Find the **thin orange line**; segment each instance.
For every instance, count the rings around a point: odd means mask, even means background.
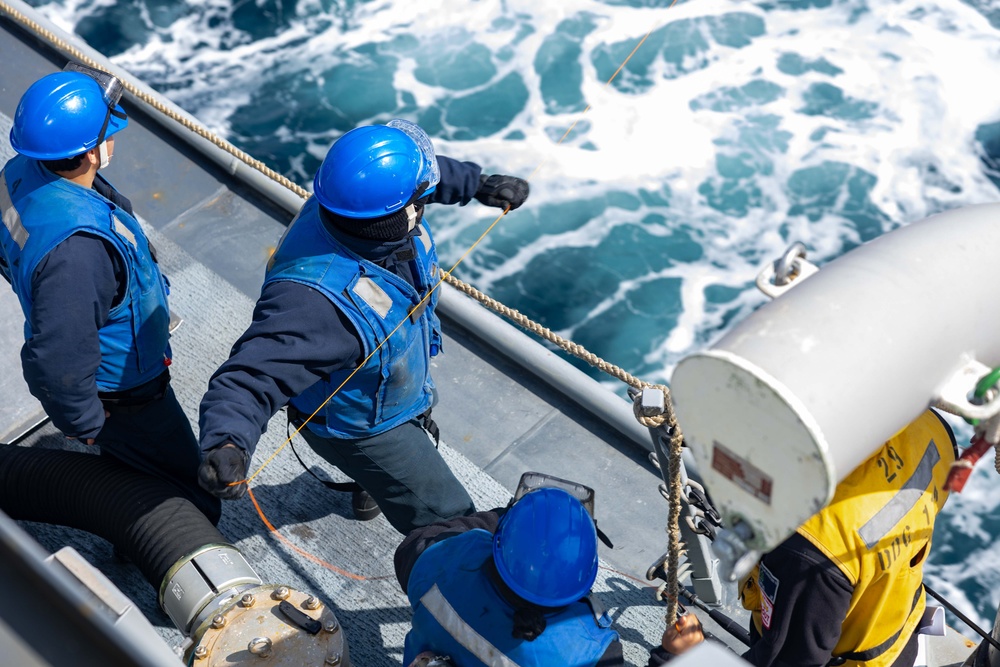
[[[269,530],[278,540],[303,557],[329,570],[348,578],[359,581],[369,581],[389,579],[392,575],[386,575],[373,577],[369,577],[358,575],[342,569],[315,556],[297,546],[278,532],[264,514],[259,504],[252,491],[248,487],[248,494],[259,515],[263,522]]]

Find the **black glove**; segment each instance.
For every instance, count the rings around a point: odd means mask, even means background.
[[[484,174],[480,178],[480,185],[474,197],[481,203],[491,207],[516,209],[525,202],[529,194],[529,185],[527,181],[514,176],[496,174],[488,176]]]
[[[246,451],[234,445],[228,444],[208,451],[199,467],[198,476],[199,485],[205,490],[217,497],[231,500],[238,499],[244,496],[247,490],[246,483],[230,485],[246,479],[247,472],[250,456]]]

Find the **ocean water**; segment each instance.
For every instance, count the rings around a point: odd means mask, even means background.
[[[417,121],[432,135],[439,153],[480,163],[487,171],[530,177],[532,195],[525,207],[507,216],[457,270],[455,275],[643,379],[666,382],[677,359],[715,339],[766,299],[752,287],[756,272],[796,240],[806,243],[811,261],[821,264],[891,229],[949,208],[1000,199],[1000,0],[694,0],[671,5],[667,0],[444,0],[435,3],[392,0],[29,0],[51,20],[78,35],[240,147],[307,188],[331,142],[351,127],[402,117]],[[1000,481],[986,463],[939,521],[927,581],[988,629],[1000,598]],[[455,262],[496,216],[474,202],[466,207],[439,207],[430,211],[445,264]],[[607,81],[648,31],[648,37],[610,85]]]

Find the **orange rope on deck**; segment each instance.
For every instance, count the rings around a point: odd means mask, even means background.
[[[393,575],[369,576],[364,576],[352,573],[336,566],[302,549],[283,536],[271,523],[264,514],[258,502],[251,489],[248,488],[248,494],[261,519],[274,537],[298,554],[307,559],[335,573],[354,580],[361,581],[370,581],[390,579]]]

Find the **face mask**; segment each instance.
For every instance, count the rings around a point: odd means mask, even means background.
[[[109,165],[112,157],[109,153],[107,146],[107,141],[104,141],[99,144],[98,149],[100,161],[100,165],[99,168],[102,169],[107,168]]]

